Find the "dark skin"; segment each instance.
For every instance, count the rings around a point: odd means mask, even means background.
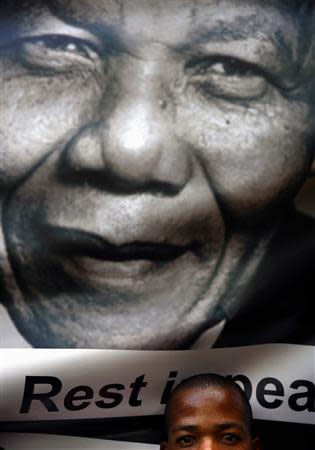
[[[228,387],[212,387],[204,388],[189,387],[179,390],[172,399],[168,414],[167,425],[167,430],[168,440],[161,443],[160,450],[180,450],[184,449],[195,450],[222,450],[231,447],[236,450],[262,450],[262,444],[259,437],[253,437],[250,430],[249,418],[244,403],[239,394],[235,389]]]

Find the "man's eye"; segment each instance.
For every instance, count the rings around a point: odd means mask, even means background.
[[[258,75],[253,68],[247,64],[241,62],[232,58],[228,58],[221,61],[214,62],[207,66],[201,67],[201,73],[206,74],[211,73],[227,77],[252,77]]]
[[[233,58],[221,57],[204,60],[188,65],[187,70],[190,82],[197,90],[205,95],[233,100],[248,100],[260,98],[265,94],[268,86],[267,78],[262,71],[250,64]]]
[[[188,435],[184,435],[176,439],[176,443],[180,445],[182,447],[188,447],[194,444],[195,440],[193,436]]]
[[[242,440],[241,436],[235,433],[224,433],[223,437],[222,435],[222,440],[227,443],[230,444],[238,444]]]
[[[95,45],[84,40],[68,36],[60,35],[47,35],[43,36],[26,38],[17,42],[16,49],[16,56],[19,61],[29,67],[45,70],[66,71],[75,65],[84,64],[93,65],[101,60],[100,52]]]

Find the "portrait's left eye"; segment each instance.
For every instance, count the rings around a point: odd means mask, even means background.
[[[70,36],[60,35],[43,35],[43,36],[24,38],[17,41],[15,48],[15,54],[18,61],[27,67],[44,71],[66,71],[76,66],[81,65],[95,67],[95,65],[102,62],[101,50],[97,48],[97,46],[90,42]]]
[[[222,56],[213,56],[213,57],[200,60],[196,60],[191,62],[186,66],[186,70],[189,81],[195,88],[199,92],[205,96],[223,98],[229,100],[248,100],[260,98],[265,94],[268,87],[268,81],[266,76],[263,71],[251,64],[234,58]]]

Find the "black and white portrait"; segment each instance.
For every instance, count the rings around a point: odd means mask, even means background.
[[[176,349],[209,346],[214,334],[217,347],[270,342],[315,343],[313,290],[315,237],[315,220],[294,210],[294,199],[315,168],[314,73],[315,54],[313,1],[265,0],[81,0],[2,1],[0,6],[1,120],[1,300],[18,332],[34,347],[113,348],[132,349]]]

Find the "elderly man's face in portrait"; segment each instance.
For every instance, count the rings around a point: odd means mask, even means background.
[[[307,26],[284,1],[217,0],[173,1],[159,0],[57,0],[50,3],[19,7],[12,34],[4,36],[1,48],[2,80],[2,109],[1,134],[4,147],[1,175],[3,198],[3,231],[8,257],[18,288],[7,300],[7,308],[20,330],[34,346],[133,348],[176,348],[189,346],[208,328],[222,321],[239,307],[241,289],[252,277],[284,212],[310,171],[313,157],[311,142],[314,134],[308,62],[308,41],[300,34]]]

